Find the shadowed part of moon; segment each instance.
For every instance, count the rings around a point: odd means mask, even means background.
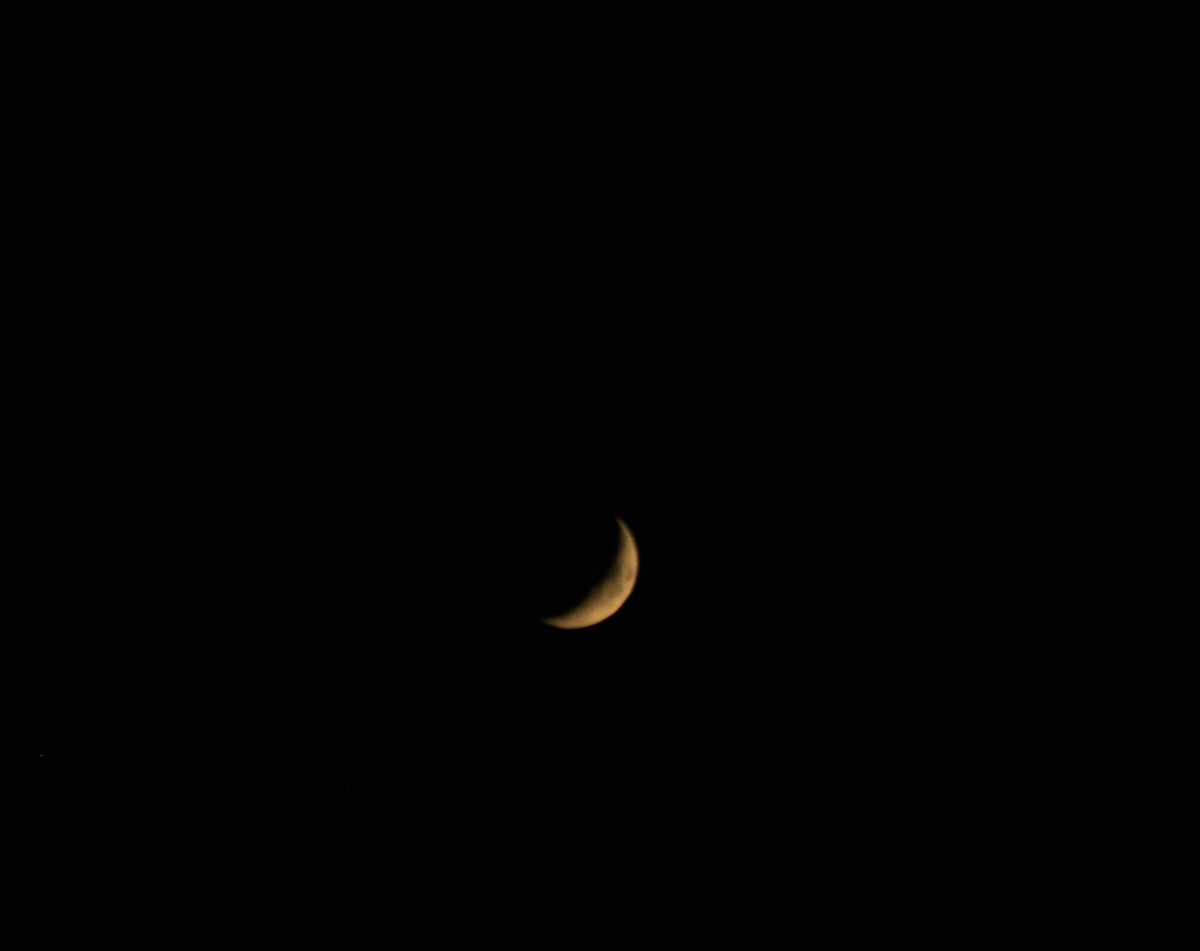
[[[542,619],[545,624],[561,629],[579,629],[597,624],[616,613],[628,598],[636,582],[638,570],[638,552],[631,532],[626,524],[618,518],[620,539],[616,556],[606,575],[592,588],[579,605],[567,612],[553,617]]]

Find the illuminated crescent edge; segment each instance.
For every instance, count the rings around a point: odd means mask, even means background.
[[[615,614],[623,605],[630,595],[636,583],[639,566],[639,555],[632,533],[624,521],[618,518],[620,537],[617,554],[606,575],[594,586],[577,606],[569,611],[553,617],[542,619],[543,623],[561,629],[579,629],[595,625]]]

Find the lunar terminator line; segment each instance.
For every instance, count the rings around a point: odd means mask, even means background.
[[[620,536],[616,556],[606,575],[594,586],[576,607],[560,615],[542,619],[543,623],[562,629],[578,629],[592,626],[612,616],[621,608],[630,595],[635,585],[639,566],[638,551],[632,534],[625,522],[618,517]]]

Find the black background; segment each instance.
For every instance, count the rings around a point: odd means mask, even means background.
[[[701,948],[799,936],[825,946],[860,936],[1013,929],[1055,910],[1062,935],[1111,926],[1153,849],[1171,845],[1169,765],[1179,764],[1176,640],[1167,604],[1183,573],[1165,556],[1179,535],[1180,392],[1149,318],[1171,315],[1172,220],[1171,95],[1137,87],[1138,31],[1092,40],[1070,26],[1011,31],[965,22],[624,24],[517,17],[331,28],[318,43],[251,29],[233,43],[205,22],[111,41],[82,26],[9,66],[21,173],[13,178],[6,476],[6,742],[33,886],[70,903],[99,889],[119,894],[93,926],[239,934],[254,924],[460,943],[466,930],[550,948],[597,936],[685,934]],[[643,570],[629,604],[601,627],[559,633],[536,620],[592,581],[611,549],[615,514],[637,535]]]

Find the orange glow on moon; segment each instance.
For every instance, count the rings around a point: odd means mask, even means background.
[[[592,588],[579,605],[564,614],[542,619],[545,624],[562,629],[578,629],[593,626],[610,617],[620,609],[629,597],[635,585],[639,566],[639,554],[632,534],[625,522],[618,518],[620,539],[616,556],[606,575]]]

